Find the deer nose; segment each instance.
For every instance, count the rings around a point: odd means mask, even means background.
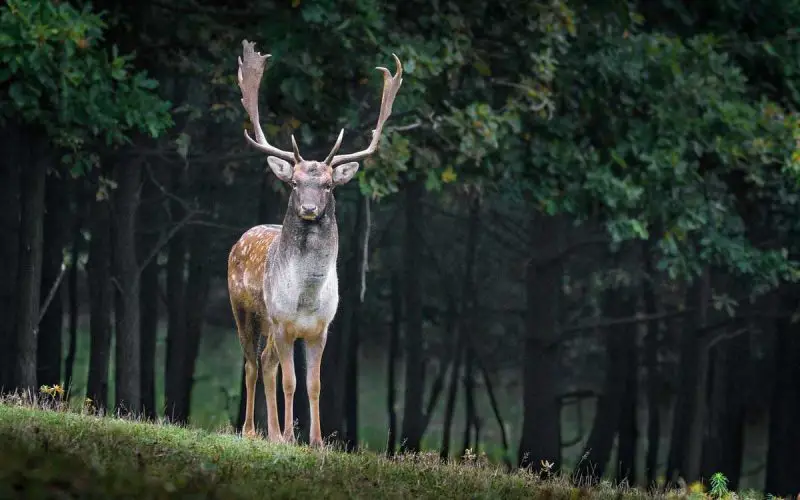
[[[312,215],[316,214],[317,210],[317,206],[313,204],[302,204],[301,207],[301,211],[303,215]]]

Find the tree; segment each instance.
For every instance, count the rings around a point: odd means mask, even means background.
[[[129,131],[138,130],[156,137],[168,123],[167,105],[151,92],[158,85],[143,73],[132,71],[131,57],[120,55],[114,46],[107,52],[102,45],[102,35],[106,26],[102,18],[87,8],[78,9],[70,4],[44,1],[33,2],[8,1],[0,11],[0,22],[4,42],[0,47],[0,60],[5,66],[0,75],[0,84],[7,89],[10,99],[0,103],[0,122],[5,127],[17,127],[30,151],[27,155],[17,157],[22,179],[20,194],[22,216],[19,237],[19,270],[16,275],[19,289],[16,318],[16,344],[18,352],[16,385],[28,389],[36,387],[36,332],[39,326],[40,279],[42,254],[42,223],[44,212],[45,181],[48,168],[56,168],[58,156],[71,174],[80,175],[97,163],[100,156],[86,148],[87,144],[112,147],[129,141]]]

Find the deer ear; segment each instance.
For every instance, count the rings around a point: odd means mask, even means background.
[[[334,169],[333,174],[333,181],[336,185],[340,185],[345,184],[350,181],[359,169],[359,164],[356,162],[351,162],[339,166]]]
[[[285,182],[290,182],[293,175],[293,169],[291,164],[284,160],[274,156],[268,156],[267,159],[268,164],[273,173],[281,180]]]

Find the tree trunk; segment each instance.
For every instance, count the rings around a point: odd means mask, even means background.
[[[115,277],[120,308],[116,310],[115,375],[115,406],[122,413],[138,411],[141,400],[141,368],[140,359],[141,353],[140,330],[140,274],[136,251],[136,217],[139,204],[139,192],[141,181],[141,161],[136,158],[132,161],[120,162],[115,166],[115,175],[117,187],[114,193],[115,205]]]
[[[707,324],[707,304],[711,286],[707,270],[690,289],[688,295],[699,310],[691,324],[684,323],[681,345],[680,384],[673,417],[673,423],[667,473],[667,478],[673,481],[682,476],[689,483],[699,476],[699,459],[702,447],[702,431],[704,424],[705,401],[708,359],[695,332]],[[692,443],[696,437],[701,443]]]
[[[636,446],[638,438],[637,412],[638,404],[638,371],[639,365],[637,357],[637,326],[631,325],[623,328],[618,334],[623,338],[621,361],[624,366],[623,379],[623,385],[618,432],[617,482],[626,480],[632,485],[636,483]],[[630,316],[635,314],[635,303],[631,295],[626,293],[625,306]]]
[[[475,389],[474,368],[476,354],[475,349],[475,344],[472,340],[474,332],[479,322],[473,315],[478,303],[478,293],[475,286],[475,265],[478,243],[480,219],[480,198],[474,195],[468,199],[469,211],[467,231],[464,272],[457,324],[460,341],[465,343],[464,350],[465,361],[464,372],[465,406],[465,426],[462,442],[461,457],[465,456],[467,450],[471,449],[472,433],[473,427],[475,431],[475,447],[477,450],[479,425],[474,393]]]
[[[503,462],[508,473],[512,468],[509,446],[509,442],[505,424],[500,412],[500,406],[498,403],[490,376],[484,364],[478,359],[479,368],[483,377],[492,410],[501,433],[501,441],[503,449]]]
[[[65,239],[65,225],[66,202],[64,194],[65,184],[53,176],[47,181],[44,222],[44,241],[42,265],[41,293],[42,303],[55,285],[59,285],[42,318],[37,341],[37,385],[54,385],[61,384],[61,366],[63,323],[63,289],[59,281],[63,260],[63,250]]]
[[[477,418],[474,393],[474,353],[471,345],[468,343],[464,350],[465,357],[464,370],[464,380],[463,380],[465,395],[465,425],[463,433],[460,457],[465,457],[467,450],[472,449],[472,432],[473,428],[477,428]],[[477,440],[475,444],[477,447]]]
[[[192,230],[190,241],[189,276],[187,281],[185,299],[185,315],[186,319],[185,334],[185,341],[183,345],[183,359],[181,363],[181,371],[177,374],[180,389],[176,403],[173,409],[173,419],[179,423],[188,423],[191,409],[191,396],[194,380],[194,375],[205,319],[205,313],[209,294],[212,265],[210,258],[209,242],[211,237],[207,228],[197,227]],[[207,189],[207,184],[204,186],[200,189]]]
[[[184,354],[185,332],[186,325],[185,312],[185,277],[186,255],[186,239],[185,232],[182,228],[176,232],[171,239],[169,245],[167,268],[167,308],[168,322],[167,333],[164,382],[165,386],[165,415],[169,420],[174,417],[180,394],[180,368]],[[185,181],[183,169],[173,166],[171,186],[171,191],[178,196],[182,195]],[[170,203],[171,221],[174,225],[185,216],[185,210],[179,202],[173,199]]]
[[[0,319],[0,393],[11,391],[17,386],[14,375],[16,347],[16,286],[18,269],[20,197],[21,184],[20,175],[24,155],[20,152],[21,141],[18,125],[9,121],[2,130],[3,155],[0,155]]]
[[[743,364],[750,361],[748,352],[749,340],[747,336],[740,336],[717,346],[714,350],[712,358],[712,374],[711,401],[709,407],[708,435],[703,448],[703,460],[702,477],[707,480],[715,473],[720,472],[728,479],[728,486],[732,491],[738,489],[743,458],[745,405],[742,396],[742,389],[747,383],[747,371],[742,369]]]
[[[800,476],[800,427],[797,423],[800,419],[800,336],[797,325],[789,316],[778,320],[776,324],[776,360],[777,372],[775,378],[770,414],[765,491],[777,497],[795,496],[800,488],[797,483]],[[798,301],[793,297],[784,296],[781,301],[785,311],[796,311]],[[782,292],[786,294],[795,292]]]
[[[346,427],[346,431],[345,440],[348,451],[354,451],[358,446],[358,370],[359,330],[360,301],[357,296],[352,308],[351,332],[349,337],[347,359],[347,370],[345,388],[345,410],[344,414]],[[353,289],[358,290],[359,288],[354,283],[350,285]]]
[[[561,436],[560,405],[557,397],[559,389],[558,382],[560,375],[560,357],[557,331],[561,299],[561,282],[563,271],[563,263],[560,254],[554,257],[542,255],[528,262],[526,277],[526,303],[527,309],[526,322],[527,334],[524,345],[523,390],[523,417],[522,432],[518,453],[518,460],[521,467],[539,469],[542,460],[547,460],[559,467],[561,458]],[[560,252],[563,239],[564,223],[559,217],[537,215],[533,218],[531,230],[534,242],[555,242]]]
[[[326,386],[327,398],[332,401],[330,405],[330,413],[326,413],[328,422],[325,426],[326,436],[336,432],[338,439],[342,440],[346,447],[350,446],[347,442],[349,433],[347,421],[347,406],[350,402],[351,392],[348,386],[348,382],[351,375],[349,366],[351,342],[356,342],[354,347],[357,351],[357,339],[351,340],[352,334],[357,332],[352,323],[358,320],[354,312],[359,307],[355,304],[359,301],[359,291],[356,283],[360,283],[359,265],[360,241],[363,214],[362,203],[357,203],[355,218],[350,247],[354,250],[345,261],[343,276],[339,283],[341,300],[336,322],[335,339],[329,338],[323,361],[323,375],[329,372],[331,383]]]
[[[140,297],[140,327],[141,397],[140,410],[144,416],[150,419],[156,418],[157,412],[155,397],[155,356],[159,314],[159,274],[160,270],[156,256],[142,270],[141,274]],[[140,219],[139,255],[146,259],[158,243],[160,234],[159,227],[159,206],[154,200],[159,194],[156,185],[151,181],[145,181],[143,188],[143,199],[141,204]]]
[[[213,230],[202,225],[193,228],[189,236],[189,271],[185,293],[185,340],[183,348],[183,357],[178,375],[180,377],[178,399],[175,417],[178,422],[188,423],[191,409],[191,400],[196,364],[205,321],[205,314],[208,301],[212,271],[216,265],[212,258],[213,254]],[[207,166],[201,166],[196,173],[196,195],[201,206],[211,206],[214,201],[214,185],[216,180],[214,172]]]
[[[21,207],[17,283],[17,292],[15,378],[19,389],[33,391],[37,388],[36,372],[37,346],[41,295],[40,293],[41,283],[43,244],[43,225],[48,156],[39,156],[31,152],[29,164],[23,167],[21,177]],[[28,146],[34,148],[33,143]]]
[[[415,180],[407,183],[405,187],[406,201],[405,205],[406,215],[406,236],[404,244],[406,322],[405,343],[406,361],[405,378],[404,411],[401,439],[401,450],[415,452],[419,451],[421,443],[424,423],[423,400],[425,381],[425,363],[423,347],[422,296],[421,269],[423,259],[422,254],[422,227],[423,223],[422,202],[425,187],[421,180]]]
[[[343,337],[346,330],[344,323],[346,323],[343,312],[345,312],[347,299],[345,294],[342,299],[336,316],[330,326],[321,367],[321,380],[329,381],[321,392],[320,399],[321,428],[323,436],[327,437],[335,435],[339,439],[343,434],[343,421],[342,417],[343,395],[337,392],[337,382],[342,368],[341,363],[345,346]],[[340,281],[340,288],[344,283]]]
[[[647,451],[645,459],[645,466],[646,482],[648,487],[654,484],[657,478],[661,431],[660,406],[659,402],[660,382],[658,355],[660,340],[660,322],[652,321],[646,324],[647,330],[645,338],[645,357],[644,362],[647,372],[647,405],[648,411],[647,434]],[[654,283],[655,275],[649,251],[650,245],[646,245],[643,257],[646,275],[646,280],[643,285],[643,291],[645,314],[652,316],[658,312],[658,306]]]
[[[631,441],[630,437],[622,438],[620,430],[631,431],[620,424],[628,424],[627,418],[622,415],[629,409],[622,406],[630,403],[626,398],[631,370],[635,374],[634,360],[636,327],[632,325],[610,326],[603,333],[606,350],[606,375],[603,392],[599,398],[593,424],[583,455],[584,459],[579,465],[576,476],[592,485],[604,476],[611,456],[615,437],[620,434],[620,459],[622,459],[622,445],[625,440]],[[635,313],[629,290],[610,289],[605,292],[604,316],[613,318],[630,317]],[[625,468],[631,467],[630,457],[626,456]],[[618,478],[623,470],[618,470]],[[630,454],[629,450],[625,450],[625,454]],[[635,398],[633,400],[635,412]]]
[[[345,442],[348,450],[353,452],[358,446],[358,359],[360,335],[361,297],[360,299],[361,268],[365,257],[363,241],[369,228],[366,224],[365,197],[359,192],[356,201],[357,206],[355,215],[356,219],[353,234],[352,246],[353,264],[350,270],[351,274],[347,276],[347,288],[350,295],[350,318],[349,325],[350,331],[347,337],[346,372],[343,395],[345,399],[344,416],[346,433]]]
[[[82,184],[83,178],[73,182],[75,214],[74,214],[70,255],[71,265],[67,279],[69,316],[68,327],[68,344],[65,365],[64,387],[67,394],[71,394],[72,389],[74,365],[77,347],[77,338],[78,320],[80,313],[80,304],[78,292],[79,261],[83,238],[82,232],[84,221],[84,205]]]
[[[400,348],[400,332],[402,317],[402,300],[399,279],[396,272],[393,272],[391,276],[391,304],[392,316],[391,320],[389,349],[387,359],[387,408],[389,425],[387,441],[387,455],[391,456],[395,454],[397,435],[396,388],[396,369]]]
[[[90,216],[89,224],[91,235],[87,267],[90,307],[90,355],[86,395],[98,409],[107,409],[111,334],[112,290],[111,279],[111,210],[110,203],[107,199],[91,201],[89,210]]]
[[[445,406],[442,436],[442,441],[440,449],[440,459],[445,460],[449,459],[451,441],[452,425],[454,418],[455,406],[459,382],[459,376],[461,369],[461,364],[462,354],[464,350],[463,341],[462,343],[460,334],[455,345],[456,352],[450,374],[450,378]]]

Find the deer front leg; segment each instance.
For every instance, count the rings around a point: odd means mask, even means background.
[[[320,378],[321,360],[325,345],[327,334],[327,327],[317,339],[306,339],[307,377],[307,389],[309,402],[310,416],[310,425],[309,444],[312,446],[322,446],[322,438],[320,425],[319,402],[321,387]]]
[[[283,331],[283,336],[275,338],[275,343],[277,350],[282,373],[282,380],[284,396],[284,424],[283,439],[287,442],[295,442],[293,411],[293,399],[296,387],[296,377],[294,363],[294,338],[289,335],[287,331]]]
[[[261,354],[262,374],[266,400],[267,410],[268,437],[271,442],[282,442],[277,410],[276,382],[277,370],[279,362],[279,357],[276,348],[274,334],[279,327],[274,326],[267,331],[267,345]]]

